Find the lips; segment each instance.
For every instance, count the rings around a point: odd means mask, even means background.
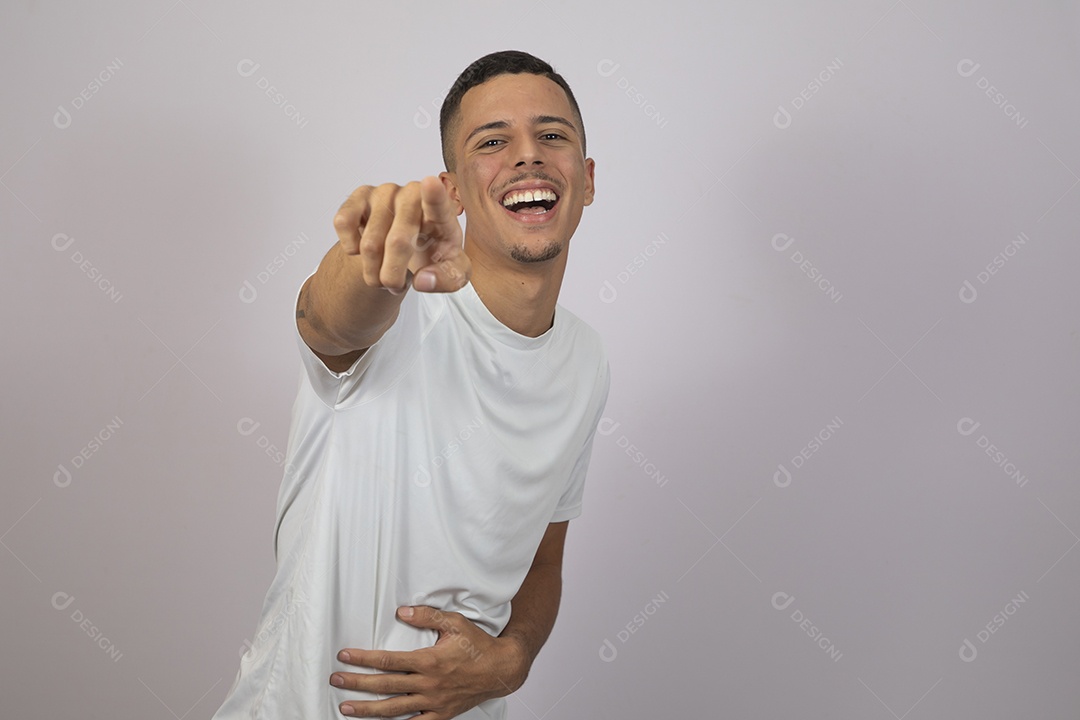
[[[501,205],[514,219],[524,223],[535,223],[547,221],[556,211],[559,200],[559,196],[556,190],[550,185],[538,181],[517,186],[507,191],[501,199]]]
[[[560,206],[557,202],[551,209],[542,212],[534,211],[530,213],[524,212],[516,212],[507,207],[503,206],[503,211],[514,220],[523,224],[538,224],[550,222],[557,214]]]

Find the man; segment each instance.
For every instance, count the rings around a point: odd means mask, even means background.
[[[359,187],[333,218],[339,240],[300,289],[297,305],[298,342],[304,366],[290,434],[286,475],[279,496],[275,550],[278,566],[254,641],[217,719],[325,720],[339,717],[504,718],[507,695],[520,687],[555,621],[561,589],[562,554],[568,521],[579,514],[584,479],[609,383],[608,366],[597,333],[557,303],[571,237],[593,195],[594,160],[586,158],[584,129],[577,103],[565,82],[548,64],[526,53],[506,51],[482,57],[463,71],[444,102],[440,120],[445,171],[416,183]],[[464,212],[467,220],[464,242],[457,216]]]

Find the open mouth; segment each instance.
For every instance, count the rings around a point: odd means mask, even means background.
[[[521,190],[512,190],[505,195],[502,200],[502,206],[511,212],[519,215],[534,216],[546,214],[554,208],[558,201],[558,196],[553,190],[546,188],[536,188]]]

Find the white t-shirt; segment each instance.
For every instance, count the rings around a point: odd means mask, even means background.
[[[493,636],[500,634],[511,614],[510,601],[522,583],[548,524],[578,517],[596,427],[608,396],[609,370],[601,342],[594,329],[559,305],[551,329],[537,338],[520,335],[493,317],[470,284],[449,294],[407,293],[393,326],[345,373],[330,372],[296,333],[303,365],[290,433],[285,476],[279,492],[275,541],[277,572],[266,597],[255,638],[241,663],[234,685],[214,720],[340,720],[339,703],[378,697],[329,685],[332,671],[371,672],[336,660],[342,648],[410,650],[433,646],[438,631],[413,628],[395,617],[399,605],[428,605],[463,614]],[[460,718],[504,718],[506,702],[501,698],[487,701]]]

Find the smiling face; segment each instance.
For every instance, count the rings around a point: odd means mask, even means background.
[[[466,251],[524,263],[540,263],[561,257],[579,222],[583,207],[592,203],[594,160],[584,158],[581,132],[565,92],[556,83],[542,76],[524,73],[499,75],[469,90],[462,99],[454,133],[455,171],[440,174],[453,199],[466,214]]]

